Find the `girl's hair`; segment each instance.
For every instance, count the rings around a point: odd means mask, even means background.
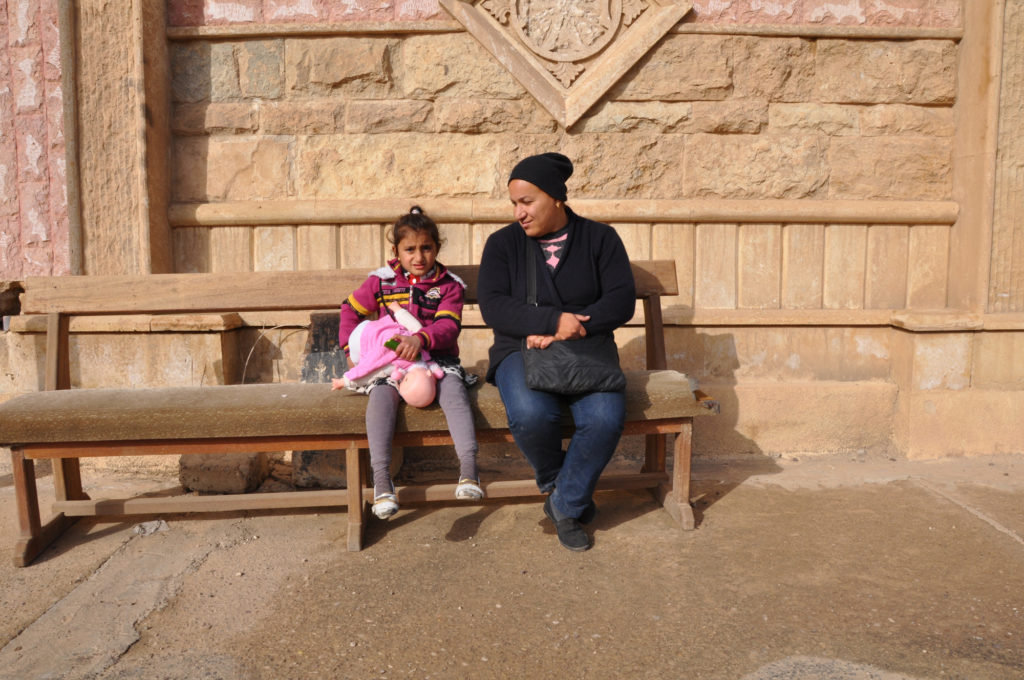
[[[442,240],[437,225],[423,210],[420,206],[414,205],[409,212],[396,220],[388,237],[389,242],[396,246],[408,232],[414,233],[425,232],[435,243],[439,252],[442,244]]]

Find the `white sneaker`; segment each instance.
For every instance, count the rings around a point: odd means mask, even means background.
[[[478,500],[484,498],[484,492],[478,481],[468,478],[461,478],[457,486],[455,492],[456,499],[461,500]]]
[[[387,519],[396,513],[399,507],[395,493],[385,493],[375,496],[372,506],[372,511],[375,516],[381,519]]]

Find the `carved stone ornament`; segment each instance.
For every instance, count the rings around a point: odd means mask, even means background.
[[[681,0],[439,0],[440,4],[506,68],[563,127],[570,127],[590,108],[691,9],[692,2]]]

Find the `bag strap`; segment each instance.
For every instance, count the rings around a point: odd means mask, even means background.
[[[526,257],[527,263],[527,304],[537,307],[536,288],[536,269],[535,256],[532,250],[532,244],[528,239],[527,244],[527,252]]]
[[[536,253],[540,246],[528,238],[527,249],[527,303],[537,307],[536,288]],[[559,307],[564,305],[556,287],[551,273],[548,267],[545,266],[543,273],[548,290],[552,298]]]

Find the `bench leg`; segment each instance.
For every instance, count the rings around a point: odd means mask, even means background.
[[[645,436],[645,458],[644,463],[641,469],[642,472],[664,472],[666,468],[667,435],[661,435],[655,434]]]
[[[684,530],[693,530],[695,526],[695,519],[692,507],[689,502],[690,492],[692,419],[687,419],[681,426],[680,431],[675,440],[674,451],[674,466],[672,474],[672,485],[662,484],[655,491],[656,497]]]
[[[361,551],[364,526],[365,511],[363,497],[362,457],[359,448],[351,445],[346,451],[346,473],[347,495],[348,529],[348,551]]]
[[[19,535],[15,545],[13,561],[15,567],[24,567],[31,563],[38,555],[67,529],[75,520],[66,516],[62,513],[56,515],[45,524],[41,523],[35,474],[34,461],[25,457],[21,449],[12,449],[11,454],[19,527]]]
[[[53,471],[55,496],[58,501],[75,500],[87,500],[91,498],[83,491],[79,460],[78,458],[61,459],[53,460]]]

